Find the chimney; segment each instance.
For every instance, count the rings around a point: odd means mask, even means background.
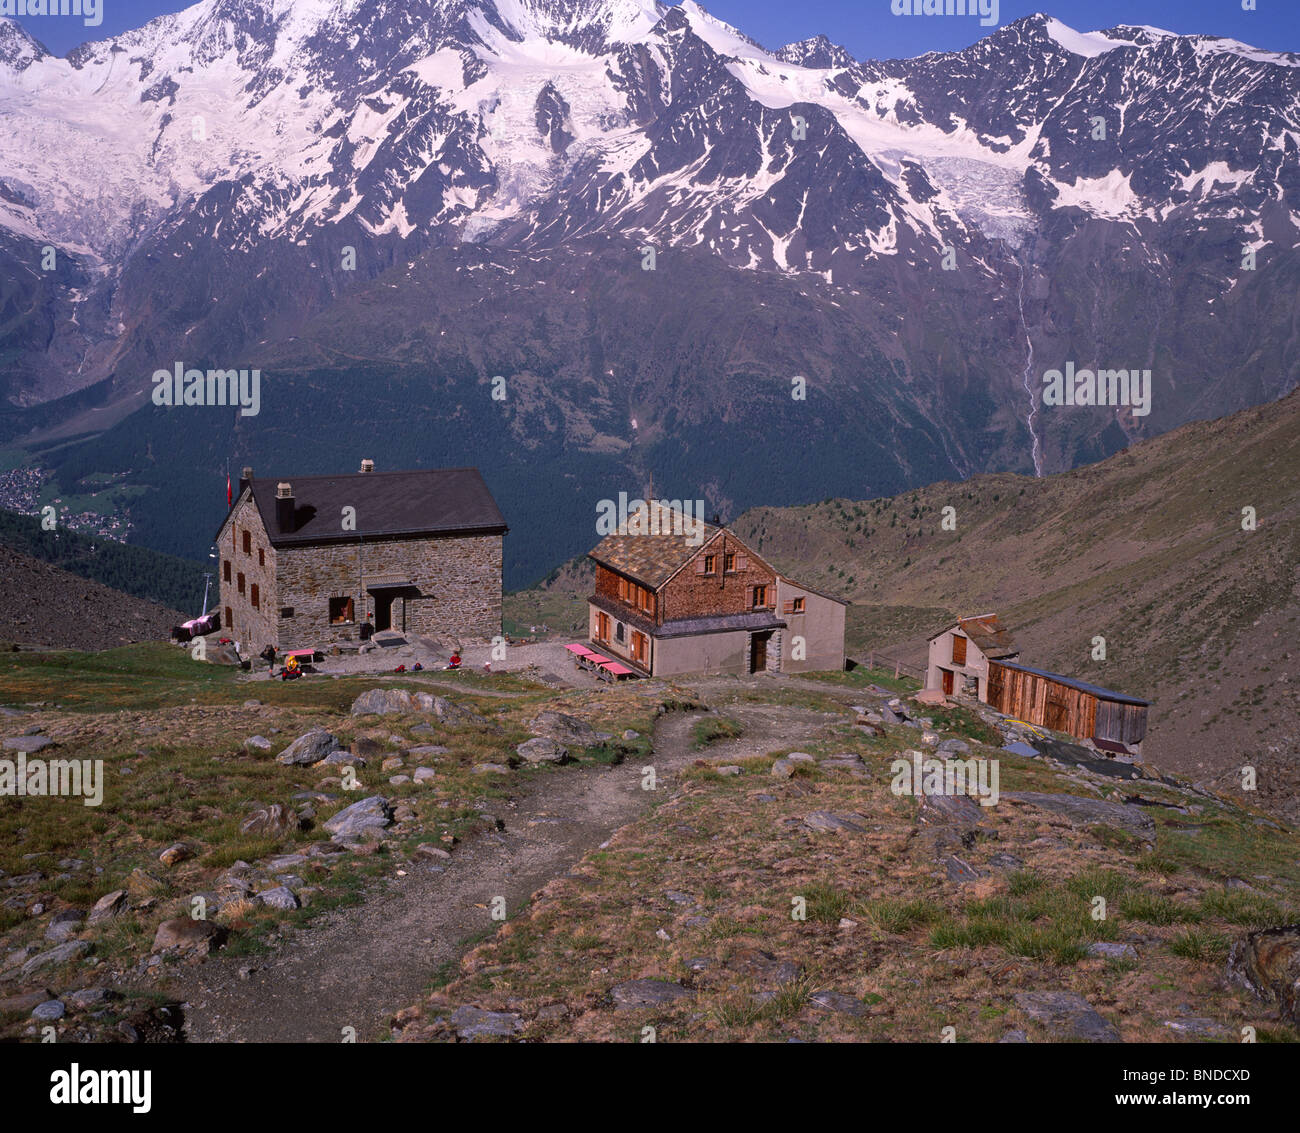
[[[372,473],[374,470],[374,461],[371,459],[363,459],[361,463],[360,472],[363,473]]]
[[[253,477],[253,470],[251,466],[244,466],[242,470],[239,482],[237,495],[241,495],[251,484]]]
[[[276,521],[280,534],[292,533],[294,529],[295,502],[290,482],[278,482],[276,493]]]

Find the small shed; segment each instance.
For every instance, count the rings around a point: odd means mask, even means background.
[[[989,661],[987,703],[997,711],[1036,725],[1084,739],[1092,739],[1101,749],[1119,753],[1140,753],[1140,746],[1145,734],[1149,701],[1072,678],[1008,661]]]

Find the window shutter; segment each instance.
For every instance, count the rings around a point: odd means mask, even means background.
[[[737,571],[744,571],[748,569],[748,559],[746,555],[741,554],[737,554],[735,562],[735,566]]]
[[[795,604],[793,600],[786,600],[783,604],[783,613],[789,614],[794,612],[795,608]]]
[[[706,560],[704,555],[698,555],[695,561],[695,573],[698,575],[702,575],[706,573]]]

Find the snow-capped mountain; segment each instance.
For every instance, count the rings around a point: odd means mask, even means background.
[[[885,418],[901,433],[890,488],[926,475],[1066,465],[1112,451],[1135,435],[1277,396],[1297,383],[1294,297],[1300,221],[1300,57],[1142,26],[1079,33],[1046,14],[1015,21],[963,51],[863,62],[820,35],[770,51],[689,0],[679,7],[636,0],[205,0],[57,59],[12,22],[0,20],[0,286],[11,310],[2,380],[10,404],[31,406],[83,390],[102,416],[75,420],[74,432],[100,429],[137,404],[157,366],[242,357],[293,373],[362,357],[482,379],[490,365],[546,384],[547,402],[519,408],[511,426],[525,443],[558,430],[567,445],[628,453],[672,427],[768,413],[725,384],[691,381],[683,368],[707,363],[717,375],[811,376],[833,406]],[[1154,412],[1053,419],[1032,412],[1036,373],[1060,362],[1153,367]],[[729,298],[706,326],[693,325],[703,286]],[[637,329],[651,293],[661,318]],[[58,249],[56,269],[41,269],[44,248]],[[657,255],[655,273],[641,271],[646,247]]]

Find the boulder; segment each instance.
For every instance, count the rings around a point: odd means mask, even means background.
[[[414,781],[418,783],[430,782],[437,778],[437,772],[431,768],[421,767],[415,770],[413,776]]]
[[[324,823],[323,827],[336,842],[361,838],[380,832],[391,823],[391,810],[386,799],[380,796],[372,796],[346,807]]]
[[[619,984],[610,990],[617,1010],[625,1010],[667,1006],[683,999],[693,997],[692,991],[677,984],[655,979],[636,979]]]
[[[169,846],[160,853],[159,860],[162,864],[171,867],[193,856],[191,850],[183,843],[178,842]]]
[[[409,713],[416,710],[411,693],[404,689],[373,688],[359,695],[352,704],[350,711],[353,716],[376,714]]]
[[[1074,825],[1104,824],[1120,828],[1146,841],[1154,841],[1155,825],[1153,818],[1137,807],[1067,794],[1053,794],[1033,792],[1002,792],[1001,799],[1029,804],[1064,816]]]
[[[527,763],[561,763],[568,757],[568,750],[551,738],[538,736],[531,739],[519,745],[516,749],[518,756]]]
[[[794,773],[796,764],[786,759],[777,759],[773,764],[770,770],[771,777],[782,779],[788,779],[792,777]]]
[[[542,711],[529,725],[531,731],[538,736],[550,738],[562,745],[577,747],[590,747],[599,743],[598,733],[585,721],[578,717],[554,711]]]
[[[72,940],[58,945],[54,948],[31,957],[21,967],[21,977],[28,978],[42,968],[52,967],[76,961],[88,955],[92,950],[92,946],[88,941]]]
[[[863,832],[867,818],[859,814],[841,814],[829,811],[814,811],[803,820],[803,826],[815,832]]]
[[[157,953],[168,951],[205,956],[223,944],[226,938],[226,930],[220,926],[206,920],[196,920],[190,917],[180,917],[164,921],[158,926],[152,946],[152,952]]]
[[[457,1008],[452,1014],[449,1021],[459,1037],[465,1040],[471,1040],[481,1037],[512,1037],[522,1030],[522,1021],[519,1014],[487,1011],[467,1005]]]
[[[262,904],[268,907],[281,910],[289,911],[299,908],[301,903],[296,894],[286,886],[282,885],[258,893],[256,899]]]
[[[54,943],[61,943],[67,940],[80,930],[86,916],[80,909],[70,908],[54,914],[46,928],[45,939]]]
[[[47,1022],[57,1021],[67,1013],[64,1003],[56,999],[52,999],[40,1004],[32,1010],[30,1017],[38,1021]]]
[[[1122,1041],[1114,1026],[1097,1013],[1085,999],[1075,993],[1041,991],[1017,993],[1014,998],[1017,1005],[1031,1018],[1043,1024],[1054,1039],[1112,1043]]]
[[[309,765],[321,761],[326,755],[339,747],[336,737],[324,729],[316,728],[305,733],[293,741],[277,758],[277,762],[286,765]]]
[[[251,813],[240,825],[240,833],[247,836],[277,838],[281,838],[298,829],[300,821],[297,815],[284,805],[276,803],[259,808]]]
[[[1300,1026],[1300,923],[1252,931],[1233,945],[1228,959],[1227,972],[1230,982],[1246,988],[1266,1003],[1276,1003],[1282,1017],[1294,1026]]]
[[[119,915],[125,910],[127,902],[127,894],[125,890],[117,890],[109,893],[99,899],[92,908],[87,919],[87,923],[93,925],[113,918]]]
[[[48,737],[37,735],[25,735],[3,739],[3,745],[4,749],[30,754],[54,745],[54,741]]]
[[[273,745],[269,739],[259,734],[248,737],[244,742],[244,746],[246,749],[264,752],[270,751]]]

